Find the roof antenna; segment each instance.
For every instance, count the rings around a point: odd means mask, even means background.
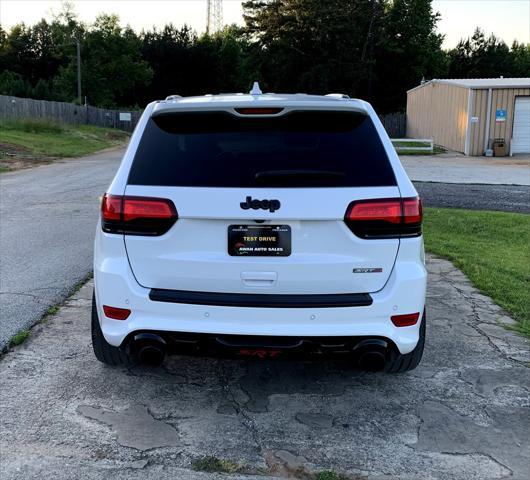
[[[253,83],[253,85],[252,89],[249,93],[252,95],[260,95],[263,93],[260,88],[259,85],[259,83],[257,81]]]

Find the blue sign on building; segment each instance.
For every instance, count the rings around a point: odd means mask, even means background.
[[[503,109],[497,109],[496,112],[495,122],[505,122],[506,120],[507,115],[507,111]]]

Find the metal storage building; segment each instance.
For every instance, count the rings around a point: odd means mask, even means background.
[[[435,144],[470,155],[483,155],[496,139],[504,139],[507,154],[530,153],[530,78],[490,78],[485,79],[450,79],[432,80],[407,91],[407,136],[411,138],[433,138]]]

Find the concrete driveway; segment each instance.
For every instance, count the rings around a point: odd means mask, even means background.
[[[530,185],[530,155],[519,155],[512,157],[467,157],[462,154],[452,152],[436,155],[406,155],[400,156],[401,161],[410,178],[414,181],[471,184],[520,185]]]
[[[267,361],[172,357],[160,368],[110,368],[97,363],[91,352],[89,329],[91,283],[84,287],[54,316],[36,327],[27,343],[9,352],[0,361],[0,468],[2,479],[209,479],[289,478],[315,479],[317,471],[332,470],[350,479],[530,479],[530,349],[528,341],[501,326],[512,322],[490,300],[477,292],[460,272],[447,261],[429,258],[428,321],[426,355],[419,369],[404,375],[362,374],[342,362]],[[240,472],[221,476],[196,472],[191,467],[193,461],[208,455],[240,464]]]

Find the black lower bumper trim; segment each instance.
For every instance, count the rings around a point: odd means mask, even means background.
[[[268,308],[320,308],[368,306],[372,304],[372,297],[367,293],[339,294],[258,294],[235,293],[205,292],[159,289],[151,289],[149,297],[152,301],[173,303],[218,306]]]
[[[122,344],[122,348],[137,350],[136,339],[153,338],[161,338],[168,354],[208,356],[214,357],[255,356],[262,358],[280,356],[285,357],[310,358],[314,356],[356,355],[367,343],[372,346],[376,344],[382,348],[386,348],[390,351],[397,351],[394,343],[384,337],[342,336],[266,336],[202,333],[159,331],[137,331],[131,333]]]

